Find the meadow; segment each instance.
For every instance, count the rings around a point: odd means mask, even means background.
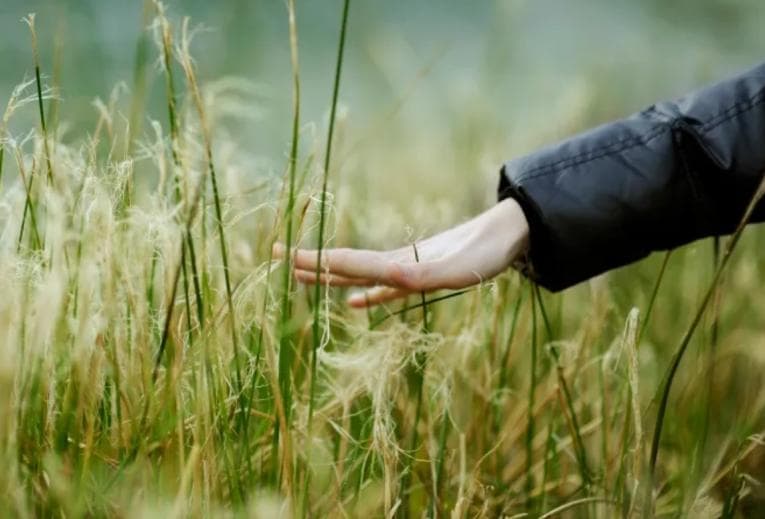
[[[410,96],[430,71],[429,63],[414,71],[388,109],[360,124],[343,98],[352,47],[354,0],[332,3],[333,32],[321,35],[333,49],[324,63],[321,90],[300,76],[307,59],[301,52],[300,6],[288,0],[281,10],[290,77],[275,87],[290,93],[280,119],[275,174],[258,174],[262,163],[239,132],[253,123],[254,87],[242,78],[204,76],[206,34],[178,8],[145,1],[134,66],[116,86],[68,125],[56,64],[40,59],[52,22],[32,15],[23,20],[32,60],[23,70],[2,70],[3,78],[19,77],[0,120],[0,455],[0,514],[15,517],[726,517],[759,517],[765,509],[765,298],[765,229],[758,226],[663,253],[557,294],[547,293],[512,270],[471,290],[414,295],[404,301],[360,312],[345,305],[347,290],[296,284],[288,261],[274,260],[271,247],[386,246],[411,244],[492,204],[500,159],[508,153],[503,130],[485,105],[455,110],[450,128],[413,138]],[[571,82],[557,99],[554,129],[538,121],[528,123],[510,152],[576,131],[623,108],[589,83]]]

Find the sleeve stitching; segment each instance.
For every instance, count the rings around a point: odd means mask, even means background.
[[[668,130],[667,126],[661,125],[642,136],[625,138],[605,146],[596,151],[586,152],[551,163],[538,166],[531,169],[519,177],[519,181],[525,181],[559,171],[565,168],[573,167],[617,153],[622,152],[637,146],[646,144]],[[765,90],[762,90],[745,101],[741,101],[733,105],[700,127],[700,131],[706,133],[735,117],[765,102]],[[649,114],[654,106],[644,111],[644,115],[655,115]]]
[[[765,101],[765,90],[761,90],[755,95],[744,101],[741,101],[735,104],[700,127],[702,131],[706,133],[737,116],[754,108]]]
[[[573,157],[569,157],[553,163],[539,166],[530,170],[525,174],[520,176],[518,180],[521,182],[539,177],[559,171],[565,168],[573,167],[617,153],[620,153],[640,145],[645,145],[670,129],[668,125],[663,124],[655,128],[650,132],[642,136],[632,137],[624,139],[603,147],[598,150],[580,154]]]

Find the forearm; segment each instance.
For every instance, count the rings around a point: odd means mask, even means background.
[[[560,290],[597,274],[639,259],[653,251],[672,248],[703,237],[731,232],[741,217],[758,184],[765,166],[765,65],[695,93],[675,102],[660,103],[628,118],[605,125],[523,158],[507,163],[503,169],[499,189],[499,199],[514,197],[522,207],[530,225],[530,275],[550,290]],[[761,204],[754,216],[755,221],[765,220],[765,207]]]

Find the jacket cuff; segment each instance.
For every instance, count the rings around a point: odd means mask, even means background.
[[[653,251],[672,247],[696,237],[700,215],[703,211],[694,183],[683,166],[683,154],[679,149],[687,146],[689,136],[677,122],[651,112],[643,112],[630,118],[605,125],[527,156],[506,163],[501,170],[498,192],[499,201],[511,196],[520,204],[529,223],[529,252],[521,271],[546,289],[559,291],[606,271],[643,258]]]
[[[548,179],[529,180],[524,176],[530,157],[505,163],[501,168],[498,189],[498,202],[511,197],[521,206],[529,226],[529,247],[526,253],[511,266],[526,277],[551,292],[561,291],[602,272],[608,268],[639,259],[650,251],[638,251],[634,254],[629,254],[629,259],[622,259],[606,268],[595,267],[591,262],[602,263],[596,257],[606,254],[605,248],[609,240],[607,236],[602,236],[603,244],[589,249],[589,253],[583,254],[581,250],[569,245],[574,241],[591,243],[598,229],[589,229],[585,223],[576,223],[579,216],[572,207],[568,215],[561,215],[568,209],[557,202],[553,202],[548,195],[554,191],[554,185],[546,185]],[[566,238],[560,237],[561,232]]]

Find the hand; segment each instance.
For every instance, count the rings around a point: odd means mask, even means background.
[[[348,286],[371,287],[364,292],[352,295],[347,301],[351,306],[359,308],[378,304],[415,293],[446,289],[461,289],[487,280],[504,271],[528,246],[528,223],[521,208],[515,200],[508,198],[468,221],[415,244],[419,261],[415,257],[414,247],[410,245],[391,251],[378,251],[342,248],[323,250],[321,256],[322,267],[318,281],[332,286]],[[295,249],[294,254],[295,275],[298,281],[309,284],[317,283],[316,270],[318,255],[316,250]],[[274,257],[284,259],[286,248],[277,242],[274,246]]]

